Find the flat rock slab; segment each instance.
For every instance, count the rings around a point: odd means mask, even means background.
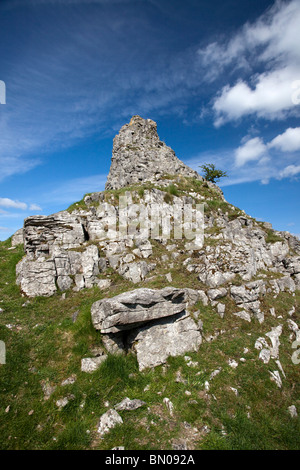
[[[104,363],[105,359],[106,361],[107,355],[102,355],[102,356],[90,358],[83,358],[81,361],[81,371],[90,373],[93,372],[99,368],[103,361]]]
[[[102,333],[115,333],[137,327],[144,323],[158,319],[175,315],[184,311],[186,306],[185,301],[185,290],[169,287],[159,290],[142,288],[121,294],[110,299],[103,299],[96,302],[92,305],[91,313],[94,327]]]

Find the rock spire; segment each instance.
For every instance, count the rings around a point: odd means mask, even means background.
[[[157,133],[157,123],[150,119],[144,119],[137,115],[132,117],[131,121],[120,129],[119,133],[114,139],[113,144],[112,161],[105,189],[116,189],[150,180],[157,181],[164,175],[179,175],[202,179],[197,172],[187,166],[177,158],[174,151],[163,142],[160,139]]]

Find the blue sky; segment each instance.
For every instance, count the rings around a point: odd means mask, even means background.
[[[202,163],[214,163],[230,175],[220,183],[227,200],[259,219],[271,222],[276,229],[300,234],[299,200],[300,160],[300,53],[299,41],[300,21],[300,1],[236,0],[58,0],[0,0],[0,239],[5,239],[22,226],[24,217],[36,214],[50,214],[64,209],[88,192],[103,190],[109,169],[113,136],[135,114],[157,121],[160,138],[174,149],[178,157],[197,170]]]

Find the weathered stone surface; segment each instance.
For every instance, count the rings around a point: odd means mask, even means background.
[[[110,287],[112,281],[109,279],[100,279],[102,280],[98,281],[97,286],[98,284],[99,289],[104,290]]]
[[[61,386],[65,386],[74,384],[75,383],[77,378],[76,374],[72,374],[71,376],[66,379],[62,381]]]
[[[24,257],[17,265],[16,269],[17,279],[17,283],[20,287],[22,292],[29,297],[42,296],[52,296],[57,290],[55,283],[56,272],[54,260],[41,257],[34,261]]]
[[[85,287],[89,288],[98,283],[98,279],[96,277],[99,273],[99,265],[98,267],[99,260],[99,256],[98,249],[96,245],[90,245],[82,254],[81,258],[82,268],[82,272],[84,279],[85,283]]]
[[[270,375],[270,379],[275,382],[278,388],[281,388],[282,386],[282,382],[279,371],[275,370],[276,371],[269,371]]]
[[[282,325],[278,325],[277,327],[273,327],[270,332],[266,333],[266,337],[267,335],[270,339],[272,344],[272,348],[270,348],[271,356],[271,357],[276,358],[279,356],[279,350],[280,342],[279,338],[282,333]]]
[[[63,291],[72,288],[76,291],[100,284],[98,274],[104,272],[109,266],[130,282],[137,283],[145,281],[149,274],[162,264],[166,267],[165,273],[174,268],[181,255],[187,253],[183,265],[188,274],[195,273],[208,292],[201,291],[201,298],[196,294],[191,295],[207,305],[209,297],[213,303],[220,298],[214,289],[224,292],[224,285],[238,306],[248,311],[261,322],[265,319],[259,302],[267,289],[276,295],[282,291],[293,292],[300,287],[300,241],[287,232],[273,232],[283,240],[268,244],[267,232],[273,228],[268,224],[258,224],[242,211],[231,221],[225,209],[205,214],[205,228],[218,229],[205,234],[205,238],[215,242],[195,250],[186,244],[180,248],[176,240],[164,240],[160,232],[155,232],[159,224],[152,221],[151,227],[153,242],[145,229],[137,223],[138,206],[144,205],[146,215],[156,204],[156,211],[162,212],[164,221],[172,219],[172,223],[180,216],[173,214],[173,206],[183,208],[184,204],[206,199],[201,192],[202,187],[213,189],[217,197],[224,200],[221,189],[205,181],[198,191],[187,190],[184,195],[172,195],[172,204],[165,202],[166,193],[163,189],[190,176],[200,179],[199,175],[179,161],[173,151],[160,142],[154,122],[135,115],[131,122],[123,127],[114,142],[112,165],[107,184],[107,188],[120,187],[134,183],[152,182],[151,188],[125,192],[128,203],[127,207],[129,228],[139,225],[138,231],[125,233],[119,240],[116,233],[116,218],[119,213],[118,202],[114,194],[104,192],[88,194],[84,199],[84,210],[81,204],[71,212],[65,211],[48,216],[33,216],[26,219],[23,228],[14,235],[12,244],[20,242],[23,234],[26,257],[17,267],[17,281],[24,293],[29,296],[54,294],[58,288]],[[262,274],[261,270],[283,274],[270,281],[267,274]],[[228,288],[236,276],[247,284]],[[157,241],[161,242],[162,253],[157,256],[157,250],[153,249]],[[261,281],[249,282],[256,275],[261,276]],[[173,273],[166,278],[172,284]],[[173,173],[173,180],[164,177]],[[192,305],[191,296],[187,303]],[[229,210],[235,207],[228,205]],[[193,255],[198,251],[198,256]]]
[[[135,253],[135,255],[143,258],[148,258],[152,253],[152,246],[149,240],[141,239],[136,239],[135,242],[136,247],[137,245],[137,249],[133,250],[133,253]]]
[[[208,305],[208,299],[204,291],[188,288],[184,288],[185,294],[185,300],[187,304],[191,306],[195,305],[198,301],[202,302],[204,306]]]
[[[69,402],[69,397],[65,397],[56,401],[56,406],[60,409],[64,408]]]
[[[295,405],[292,405],[288,407],[288,411],[291,417],[293,418],[297,418],[298,416],[297,410]]]
[[[243,311],[233,313],[234,316],[238,316],[237,317],[242,319],[248,322],[251,322],[251,317],[249,313],[243,310]]]
[[[144,261],[141,261],[137,262],[127,263],[121,266],[118,270],[119,274],[123,276],[124,278],[129,280],[135,284],[140,282],[145,279],[145,278],[150,271],[154,269],[156,265],[154,263],[150,263],[148,264]]]
[[[212,300],[216,300],[220,298],[225,297],[227,294],[227,289],[223,288],[218,288],[220,289],[209,289],[207,293],[207,294],[211,301]]]
[[[200,280],[205,283],[208,287],[212,288],[216,288],[234,279],[235,275],[234,273],[217,271],[217,272],[212,273],[208,272],[199,275],[199,280]]]
[[[147,404],[143,401],[138,399],[134,399],[132,400],[127,397],[125,397],[122,401],[115,406],[115,410],[120,411],[127,410],[125,411],[130,411],[135,410]]]
[[[90,373],[93,372],[99,368],[102,363],[106,360],[107,356],[108,355],[102,355],[100,356],[99,356],[91,358],[83,358],[81,361],[81,371]]]
[[[14,233],[12,237],[11,244],[12,246],[16,246],[24,243],[23,228],[21,228]]]
[[[172,416],[174,415],[174,406],[170,399],[166,397],[163,400],[163,402],[165,405],[171,417]]]
[[[237,305],[248,303],[257,301],[261,295],[265,295],[266,291],[265,284],[263,280],[259,280],[240,286],[232,286],[230,290],[232,298],[233,298]]]
[[[118,135],[114,138],[112,158],[111,166],[105,189],[116,189],[149,180],[153,178],[158,179],[166,174],[189,176],[195,178],[202,179],[197,172],[188,167],[176,157],[175,153],[171,148],[166,146],[158,137],[156,123],[150,119],[144,119],[139,116],[133,116],[129,124],[124,125],[121,129]]]
[[[133,350],[136,352],[140,371],[148,367],[154,367],[164,363],[169,356],[178,356],[190,351],[197,351],[202,341],[202,337],[197,325],[188,314],[182,312],[170,317],[159,320],[152,324],[149,324],[144,327],[132,332],[129,336],[128,343],[132,345]]]
[[[98,427],[98,432],[100,435],[104,435],[107,433],[118,424],[122,424],[124,422],[123,421],[120,415],[113,409],[111,409],[101,416]]]
[[[225,308],[225,304],[219,303],[217,305],[217,311],[220,317],[223,318],[224,318],[225,310],[226,306]]]
[[[48,216],[32,216],[25,219],[24,224],[24,237],[25,253],[33,253],[37,256],[42,255],[49,255],[54,247],[57,246],[69,249],[79,247],[85,240],[85,234],[83,225],[79,217],[66,211],[64,211]]]
[[[92,316],[92,320],[94,327],[104,333],[116,333],[123,330],[131,329],[143,323],[164,317],[172,316],[185,310],[184,290],[169,287],[159,290],[143,288],[121,294],[113,298],[100,300],[94,303],[91,310]]]
[[[72,279],[68,276],[58,276],[57,279],[57,284],[60,290],[64,291],[69,289],[73,283]]]
[[[271,353],[269,349],[265,349],[265,348],[261,350],[259,355],[259,359],[261,359],[265,364],[269,363],[271,357]]]
[[[114,333],[103,334],[102,337],[102,341],[104,346],[109,353],[114,354],[121,354],[121,355],[125,354],[126,346],[124,343],[124,340],[122,332],[118,333]]]

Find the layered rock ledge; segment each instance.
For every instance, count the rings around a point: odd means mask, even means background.
[[[104,345],[111,352],[124,352],[130,350],[134,351],[137,355],[140,370],[150,367],[154,367],[165,362],[169,356],[178,356],[190,351],[197,351],[202,341],[200,327],[190,315],[186,305],[188,300],[193,303],[199,299],[199,293],[195,291],[167,287],[162,290],[142,288],[121,294],[110,299],[106,298],[94,303],[91,309],[92,321],[95,328],[101,331]]]

